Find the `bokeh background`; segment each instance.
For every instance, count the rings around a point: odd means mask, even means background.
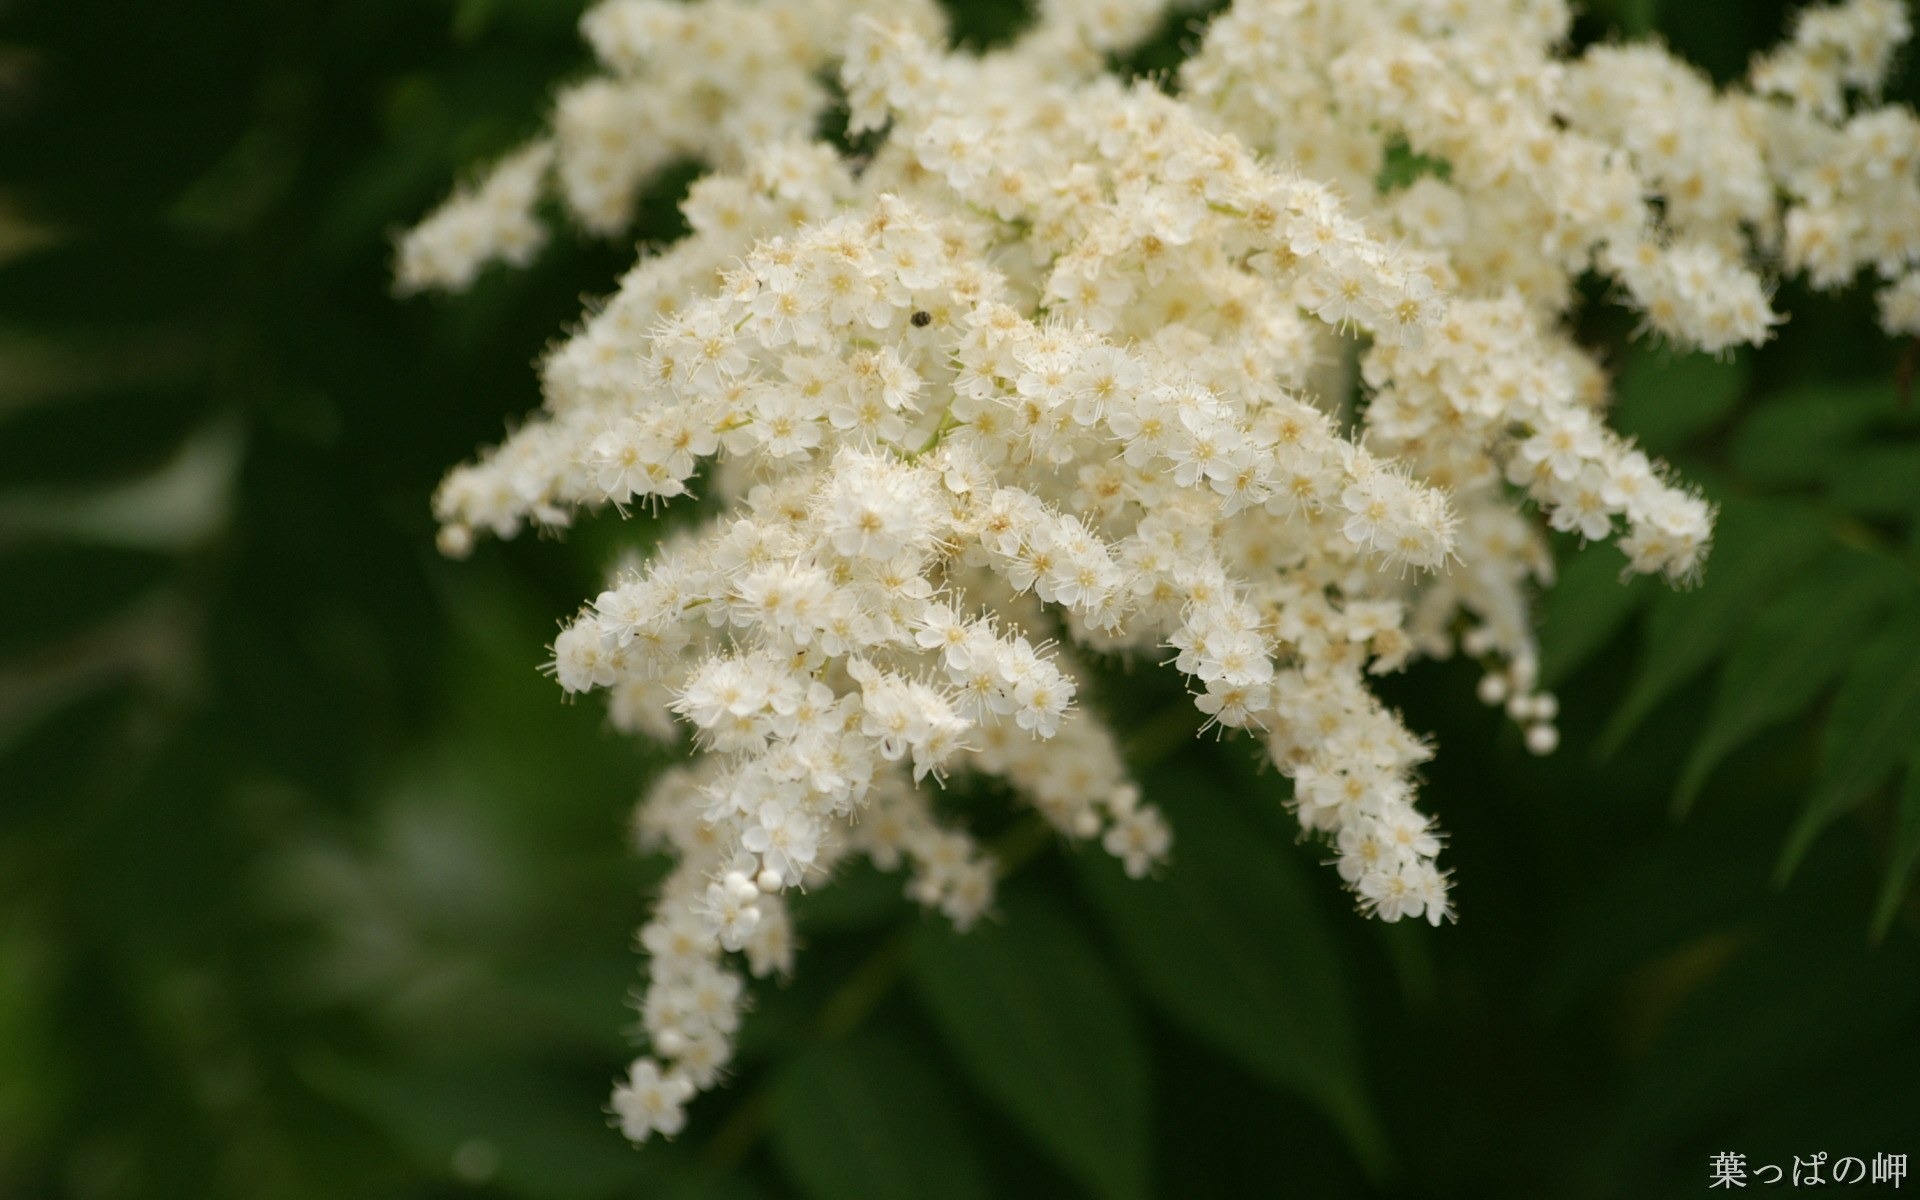
[[[799,975],[759,994],[731,1086],[698,1101],[680,1139],[635,1152],[607,1125],[602,1105],[629,1054],[632,931],[658,867],[629,851],[626,814],[658,761],[537,674],[544,647],[619,551],[650,536],[609,513],[560,539],[487,545],[465,564],[436,558],[426,500],[440,473],[537,403],[532,361],[634,250],[564,234],[532,270],[493,272],[462,298],[393,300],[389,240],[466,170],[537,128],[552,83],[587,70],[574,0],[19,0],[0,7],[0,1196],[12,1198],[674,1198],[1436,1196],[1698,1196],[1720,1150],[1763,1161],[1920,1151],[1920,909],[1905,891],[1920,828],[1920,415],[1903,393],[1915,358],[1874,331],[1866,301],[1782,295],[1794,319],[1767,349],[1719,362],[1673,356],[1596,303],[1581,328],[1622,372],[1617,420],[1723,502],[1723,533],[1703,588],[1619,587],[1614,553],[1562,545],[1563,585],[1544,606],[1548,676],[1564,698],[1563,749],[1541,762],[1473,694],[1469,664],[1426,664],[1388,686],[1413,727],[1438,737],[1424,800],[1451,834],[1460,922],[1444,929],[1363,922],[1283,816],[1284,787],[1240,745],[1189,740],[1171,680],[1114,674],[1091,697],[1138,731],[1128,750],[1178,830],[1173,866],[1145,884],[1035,837],[990,788],[952,794],[1020,860],[995,922],[962,941],[900,900],[897,880],[861,872],[802,901]],[[1612,0],[1580,20],[1582,39],[1653,30],[1724,80],[1783,26],[1773,0]],[[975,42],[1005,36],[1020,6],[956,2],[958,27]],[[673,237],[681,172],[648,199],[642,236]],[[1176,27],[1127,69],[1177,62]]]

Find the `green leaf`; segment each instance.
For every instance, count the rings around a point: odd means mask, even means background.
[[[1786,905],[1775,919],[1729,931],[1717,946],[1711,936],[1696,948],[1692,964],[1670,963],[1695,977],[1667,981],[1681,988],[1679,999],[1657,1015],[1642,1047],[1630,1050],[1620,1092],[1604,1103],[1590,1162],[1573,1165],[1609,1172],[1671,1158],[1746,1114],[1774,1110],[1791,1103],[1818,1068],[1849,1064],[1855,1072],[1902,1041],[1920,993],[1912,945],[1903,942],[1874,953],[1844,936],[1839,914]],[[1621,1181],[1590,1194],[1632,1196],[1662,1194]]]
[[[1636,437],[1651,453],[1667,455],[1698,435],[1720,423],[1736,406],[1750,379],[1750,361],[1744,355],[1722,359],[1703,354],[1677,354],[1640,349],[1628,358],[1618,378],[1614,422],[1623,433]]]
[[[160,470],[196,430],[208,427],[221,411],[202,392],[186,387],[140,387],[75,397],[58,404],[25,408],[0,421],[0,487],[9,492],[22,487],[55,487],[110,486]]]
[[[1704,585],[1692,591],[1663,593],[1654,601],[1635,683],[1599,741],[1598,754],[1610,757],[1662,700],[1708,665],[1777,589],[1818,552],[1828,539],[1823,524],[1806,506],[1781,501],[1749,501],[1724,505],[1716,526],[1714,548],[1708,561]]]
[[[768,1200],[768,1194],[760,1185],[738,1175],[719,1177],[696,1172],[691,1172],[667,1183],[663,1190],[649,1193],[646,1200]]]
[[[1917,748],[1909,764],[1900,802],[1893,847],[1886,878],[1876,908],[1873,924],[1873,936],[1876,942],[1885,937],[1904,897],[1915,867],[1920,861],[1920,747]]]
[[[638,1155],[598,1118],[603,1100],[557,1081],[534,1067],[505,1062],[479,1064],[384,1061],[377,1066],[318,1056],[303,1063],[300,1074],[312,1087],[375,1123],[431,1177],[465,1176],[471,1172],[463,1160],[477,1158],[486,1164],[481,1173],[531,1200],[587,1200],[631,1193],[638,1185],[657,1184],[664,1159]]]
[[[1534,991],[1538,1019],[1560,1023],[1662,957],[1680,955],[1690,941],[1736,929],[1753,916],[1754,896],[1763,894],[1773,849],[1752,838],[1729,839],[1725,826],[1730,818],[1753,819],[1753,807],[1718,813],[1720,828],[1710,819],[1669,830],[1644,845],[1619,848],[1587,873],[1577,898],[1541,941]]]
[[[170,556],[144,549],[61,541],[47,541],[0,548],[0,660],[14,666],[35,655],[51,658],[49,652],[65,643],[64,657],[73,661],[99,656],[100,650],[84,650],[88,643],[107,644],[137,665],[139,650],[151,648],[152,638],[119,639],[121,645],[113,646],[116,625],[138,624],[141,611],[161,607],[176,564]]]
[[[0,1125],[8,1129],[16,1147],[42,1137],[66,1115],[69,1104],[85,1102],[62,1072],[56,1032],[63,1017],[52,1004],[55,952],[46,935],[28,923],[16,912],[0,922]]]
[[[1733,444],[1733,459],[1736,470],[1750,481],[1769,484],[1808,484],[1821,482],[1876,419],[1893,411],[1896,403],[1892,387],[1882,383],[1849,386],[1817,385],[1774,399],[1744,418]]]
[[[1067,911],[1040,892],[1026,889],[1004,898],[1005,923],[961,935],[943,923],[924,923],[914,945],[913,978],[921,999],[969,1079],[1096,1196],[1126,1200],[1150,1194],[1148,1060],[1136,1018],[1126,1002],[1126,992]]]
[[[1868,517],[1911,518],[1920,513],[1920,445],[1860,447],[1848,454],[1832,468],[1829,479],[1830,495],[1835,506]]]
[[[1596,545],[1570,557],[1543,603],[1541,623],[1542,685],[1550,688],[1558,685],[1603,647],[1656,592],[1658,585],[1648,576],[1621,577],[1626,563],[1616,554]]]
[[[1451,165],[1444,160],[1417,153],[1402,139],[1397,138],[1389,143],[1375,184],[1382,193],[1407,188],[1423,177],[1432,176],[1443,181],[1450,177]]]
[[[1161,770],[1146,791],[1167,803],[1175,834],[1173,862],[1159,881],[1130,881],[1112,860],[1089,853],[1075,858],[1083,884],[1149,998],[1195,1037],[1236,1059],[1253,1073],[1308,1100],[1329,1116],[1363,1166],[1377,1178],[1387,1173],[1390,1153],[1366,1091],[1342,963],[1298,866],[1298,852],[1269,829],[1264,829],[1241,807],[1250,788],[1224,795],[1215,783],[1216,772]]]
[[[1617,26],[1621,32],[1630,35],[1638,35],[1650,32],[1655,26],[1658,9],[1658,0],[1595,0],[1595,11]]]
[[[1674,808],[1680,816],[1689,811],[1702,785],[1725,756],[1759,731],[1804,709],[1839,673],[1862,636],[1862,629],[1888,602],[1895,581],[1880,563],[1854,551],[1839,551],[1814,567],[1806,577],[1764,610],[1735,646],[1721,678],[1713,707],[1676,790]]]
[[[818,1045],[792,1061],[781,1074],[774,1099],[773,1142],[777,1155],[799,1190],[816,1200],[892,1200],[910,1196],[918,1200],[984,1200],[990,1194],[975,1153],[963,1136],[960,1108],[937,1068],[920,1047],[904,1038],[868,1031],[841,1042]]]
[[[1841,688],[1824,736],[1822,777],[1787,840],[1776,874],[1776,882],[1785,883],[1819,833],[1885,781],[1920,737],[1920,615],[1910,610],[1858,653]]]

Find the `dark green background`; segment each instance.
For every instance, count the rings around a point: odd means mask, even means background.
[[[1794,1155],[1920,1151],[1920,917],[1897,885],[1920,842],[1920,770],[1903,777],[1920,713],[1900,706],[1920,668],[1920,442],[1895,384],[1902,349],[1873,332],[1866,302],[1781,295],[1795,315],[1776,345],[1723,364],[1671,358],[1603,309],[1581,323],[1626,375],[1617,418],[1728,505],[1706,586],[1678,597],[1615,588],[1613,551],[1590,554],[1547,607],[1548,663],[1565,703],[1563,750],[1532,761],[1512,728],[1472,701],[1471,667],[1428,664],[1385,686],[1412,726],[1439,738],[1424,800],[1451,834],[1459,924],[1385,927],[1353,916],[1320,850],[1293,842],[1276,785],[1240,743],[1187,742],[1154,715],[1179,701],[1173,682],[1144,674],[1090,698],[1143,731],[1131,747],[1177,830],[1175,863],[1160,880],[1122,887],[1111,864],[1036,841],[997,792],[960,788],[952,800],[1029,861],[1005,889],[1005,920],[960,943],[897,898],[897,881],[860,873],[802,903],[799,975],[759,993],[731,1086],[698,1101],[678,1142],[629,1150],[601,1114],[628,1051],[631,934],[658,866],[628,854],[623,822],[654,758],[535,673],[544,645],[637,528],[604,517],[559,541],[524,538],[453,565],[435,557],[426,500],[439,475],[536,403],[532,361],[632,254],[565,233],[532,270],[492,273],[467,297],[396,302],[387,292],[388,239],[472,165],[535,130],[552,83],[587,71],[569,0],[50,0],[0,10],[0,1195],[4,1197],[809,1197],[1678,1196],[1704,1194],[1713,1151],[1787,1164]],[[1669,815],[1680,773],[1714,706],[1720,661],[1773,662],[1800,608],[1819,613],[1838,575],[1876,579],[1872,609],[1809,658],[1799,705],[1727,756],[1684,823]],[[1678,48],[1725,79],[1780,28],[1781,6],[1744,0],[1617,0],[1580,24],[1583,38],[1656,22]],[[1784,888],[1775,883],[1783,843],[1815,795],[1835,810]],[[181,461],[187,507],[126,489]],[[963,5],[962,27],[983,40],[1008,26],[1012,5]],[[643,233],[671,237],[676,178],[649,202]],[[1832,772],[1867,755],[1879,768],[1835,793]],[[1172,35],[1131,65],[1176,62]]]

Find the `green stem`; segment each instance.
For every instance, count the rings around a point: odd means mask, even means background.
[[[955,418],[950,407],[942,410],[941,420],[921,446],[905,455],[906,462],[916,461],[937,447],[947,434],[964,423]]]
[[[904,926],[895,931],[865,960],[847,978],[823,1007],[815,1021],[812,1037],[821,1041],[833,1041],[846,1036],[859,1028],[889,995],[904,971],[910,927]]]

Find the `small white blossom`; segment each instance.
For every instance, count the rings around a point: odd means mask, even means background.
[[[686,1118],[684,1106],[694,1093],[694,1084],[683,1075],[672,1071],[663,1072],[657,1061],[643,1057],[633,1061],[628,1079],[614,1089],[611,1105],[623,1132],[631,1141],[644,1142],[654,1131],[671,1138],[684,1127]]]

